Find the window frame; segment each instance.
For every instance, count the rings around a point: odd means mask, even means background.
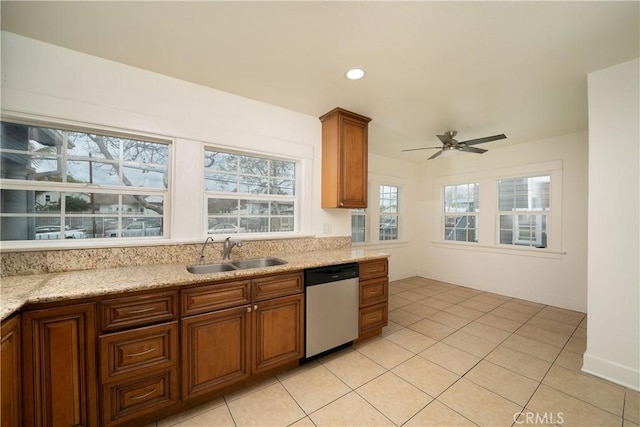
[[[301,220],[304,207],[304,201],[302,196],[304,160],[295,156],[287,157],[282,155],[229,148],[205,143],[202,147],[201,155],[202,163],[201,179],[203,198],[203,210],[202,233],[203,237],[234,237],[246,239],[287,238],[300,235],[305,227]],[[295,164],[293,196],[272,194],[230,192],[207,190],[205,184],[205,174],[204,159],[207,151],[212,151],[267,160],[289,162]],[[294,223],[293,230],[289,231],[242,232],[232,233],[208,233],[209,227],[209,220],[208,203],[210,199],[243,200],[252,200],[269,202],[280,201],[293,203],[294,209],[293,219]],[[272,217],[271,213],[268,214],[269,222]]]
[[[117,128],[75,122],[53,118],[49,119],[34,118],[28,115],[5,114],[4,112],[0,121],[23,126],[45,128],[69,132],[99,135],[150,143],[166,145],[167,150],[166,179],[167,187],[143,187],[120,185],[49,181],[27,180],[0,178],[0,189],[7,190],[50,192],[60,193],[60,212],[49,215],[34,212],[22,213],[3,213],[2,217],[59,217],[62,224],[66,224],[65,219],[80,215],[69,214],[62,209],[69,195],[85,193],[104,196],[117,196],[121,207],[123,196],[159,196],[163,198],[163,210],[161,218],[161,232],[160,236],[106,237],[74,239],[65,238],[21,240],[2,240],[3,249],[10,250],[32,249],[36,250],[60,248],[79,248],[123,246],[165,242],[171,240],[170,227],[172,212],[173,173],[175,154],[175,140],[169,137],[141,132],[127,131]],[[119,209],[115,213],[103,214],[82,214],[87,218],[111,216],[117,217],[117,230],[123,230],[123,219],[131,218],[135,222],[134,216],[142,217]],[[61,161],[66,162],[68,157],[68,150],[66,146],[60,155]],[[128,162],[121,158],[118,162],[122,174]],[[112,160],[103,163],[114,163]]]
[[[450,242],[461,242],[473,244],[477,244],[479,242],[480,234],[480,225],[479,221],[480,215],[480,182],[463,182],[461,183],[443,185],[441,191],[442,211],[441,209],[442,218],[441,237],[443,241]],[[446,188],[451,187],[470,186],[475,185],[474,194],[474,199],[473,199],[477,206],[474,211],[468,211],[468,210],[456,213],[447,212],[446,208],[447,206]],[[473,217],[475,222],[474,232],[476,239],[474,240],[468,240],[447,239],[447,217],[452,217],[456,218],[461,217]],[[467,237],[468,237],[468,220],[465,221],[465,228]],[[458,229],[455,224],[451,232],[454,232]],[[466,203],[468,203],[470,199],[466,198]],[[454,223],[458,220],[454,219]]]
[[[548,244],[548,233],[546,229],[546,225],[552,213],[552,209],[550,197],[552,182],[551,174],[539,174],[533,176],[529,175],[516,177],[504,178],[496,180],[497,194],[496,200],[497,206],[498,225],[497,229],[498,235],[496,241],[498,245],[533,247],[533,248],[542,249],[546,248]],[[501,181],[513,181],[523,179],[543,178],[548,177],[549,183],[548,188],[549,207],[540,209],[532,209],[514,208],[509,211],[500,210],[500,187]],[[519,239],[519,235],[521,231],[521,227],[516,227],[519,221],[518,216],[532,216],[536,218],[536,224],[544,218],[545,228],[543,232],[541,225],[537,225],[540,235],[535,241],[537,245],[532,244],[532,239]],[[501,232],[503,231],[501,217],[508,216],[512,218],[512,243],[501,243]],[[514,201],[517,196],[517,192],[513,192]]]

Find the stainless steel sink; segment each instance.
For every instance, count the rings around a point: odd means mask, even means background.
[[[204,274],[224,272],[237,270],[237,268],[229,263],[211,263],[207,264],[201,264],[191,265],[186,268],[190,273],[197,274]]]
[[[187,267],[188,272],[195,274],[206,274],[257,268],[262,268],[286,264],[288,262],[281,259],[270,257],[260,257],[262,258],[257,258],[224,262],[217,262],[205,264],[196,264],[188,266]]]
[[[281,259],[270,257],[261,257],[263,258],[258,258],[242,260],[232,261],[232,264],[236,266],[239,270],[240,269],[263,268],[273,266],[282,265],[288,262]]]

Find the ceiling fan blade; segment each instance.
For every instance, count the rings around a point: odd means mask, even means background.
[[[463,146],[459,148],[460,151],[474,153],[481,154],[486,152],[489,150],[472,147]]]
[[[443,150],[441,150],[439,151],[427,159],[428,160],[434,159],[443,153]]]
[[[444,145],[454,145],[455,143],[455,141],[448,135],[436,135]]]
[[[402,150],[402,152],[414,151],[430,149],[439,149],[443,148],[439,146],[437,147],[425,147],[421,148],[409,149]]]
[[[460,144],[463,144],[468,146],[498,140],[507,138],[505,137],[507,136],[503,134],[499,134],[499,135],[490,136],[482,138],[474,139],[460,142]]]

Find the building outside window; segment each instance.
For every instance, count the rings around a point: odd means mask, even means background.
[[[297,193],[297,162],[291,160],[270,158],[222,151],[207,147],[204,153],[204,183],[206,204],[207,234],[291,233],[297,230],[297,222],[299,201]]]
[[[2,122],[0,151],[1,165],[0,183],[2,187],[0,205],[1,241],[92,239],[112,237],[158,237],[164,235],[165,206],[169,195],[169,143],[145,140],[136,137],[115,135],[7,122]]]
[[[449,185],[443,186],[443,226],[444,234],[443,239],[447,241],[472,242],[478,242],[478,224],[479,202],[479,183],[465,183],[467,184]]]
[[[551,179],[550,175],[498,180],[499,243],[505,245],[517,245],[543,248],[547,248],[547,219],[550,212],[550,187]]]

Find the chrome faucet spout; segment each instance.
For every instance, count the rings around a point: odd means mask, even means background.
[[[236,240],[238,241],[233,241],[229,240],[232,238],[228,237],[227,237],[224,242],[223,247],[223,260],[230,260],[230,257],[232,249],[237,246],[238,247],[242,247],[242,241]]]
[[[202,247],[200,256],[199,260],[199,264],[204,264],[205,260],[204,252],[206,247],[207,243],[210,242],[214,243],[214,240],[210,235],[205,241]]]

